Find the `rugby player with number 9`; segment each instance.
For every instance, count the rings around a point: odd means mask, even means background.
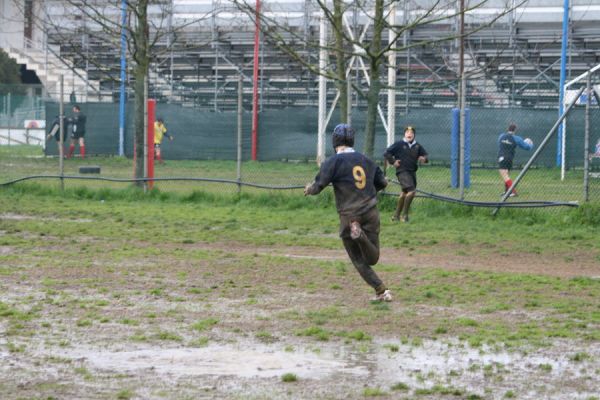
[[[340,220],[340,236],[347,252],[353,264],[361,276],[375,291],[374,301],[392,301],[392,296],[390,291],[371,267],[378,262],[380,252],[379,243],[380,219],[377,207],[377,192],[387,186],[387,181],[380,167],[364,155],[354,150],[354,137],[355,133],[352,127],[346,124],[339,124],[334,128],[332,140],[335,154],[323,162],[313,183],[306,185],[304,195],[316,195],[331,183],[333,187],[337,209]]]

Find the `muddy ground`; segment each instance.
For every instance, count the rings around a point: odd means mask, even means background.
[[[109,257],[111,249],[125,245],[102,239],[81,237],[69,246],[58,246],[54,238],[35,238],[33,248],[8,245],[0,246],[0,254],[5,257],[0,284],[0,399],[362,399],[371,397],[386,399],[598,399],[600,395],[600,343],[571,336],[513,346],[497,343],[472,346],[460,337],[469,328],[452,326],[449,322],[456,318],[485,325],[501,318],[508,327],[524,319],[548,318],[543,310],[517,308],[484,315],[469,306],[429,304],[402,297],[402,282],[417,270],[434,267],[454,271],[500,271],[566,278],[577,276],[599,278],[600,268],[594,257],[583,254],[526,255],[516,258],[498,257],[482,248],[463,252],[446,245],[425,254],[396,249],[383,249],[380,274],[394,290],[395,301],[385,305],[369,302],[370,293],[352,268],[342,250],[322,250],[293,246],[259,247],[233,242],[152,245],[153,252],[141,258],[134,248],[145,244],[131,244],[132,256]],[[0,236],[17,234],[27,239],[27,234],[2,232]]]

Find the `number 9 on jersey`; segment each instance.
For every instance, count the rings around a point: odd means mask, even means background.
[[[353,167],[353,175],[355,182],[355,186],[359,189],[364,189],[366,185],[366,175],[364,169],[360,166],[358,165]]]

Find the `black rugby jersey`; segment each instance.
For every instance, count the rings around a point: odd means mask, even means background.
[[[75,113],[71,119],[72,126],[72,130],[74,133],[81,134],[85,134],[86,126],[86,116],[81,112],[77,113]]]
[[[377,164],[359,152],[343,152],[332,156],[323,162],[313,184],[308,188],[307,193],[312,195],[320,193],[329,183],[333,184],[337,210],[340,215],[350,216],[361,215],[377,205],[376,192],[386,187],[387,183],[382,170]]]
[[[400,160],[400,165],[397,169],[397,173],[404,171],[409,171],[413,172],[418,170],[418,158],[422,156],[427,158],[428,154],[422,145],[415,141],[411,147],[405,140],[400,140],[388,147],[384,153],[384,158],[392,165],[396,160]]]

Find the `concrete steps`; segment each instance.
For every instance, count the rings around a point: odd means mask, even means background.
[[[464,57],[464,71],[468,81],[468,84],[471,89],[466,92],[471,96],[478,96],[484,99],[489,104],[500,105],[504,105],[508,104],[508,94],[504,92],[499,91],[494,81],[486,77],[484,69],[485,65],[479,65],[472,54],[465,52]],[[444,58],[447,68],[458,75],[460,66],[460,54],[456,52],[448,53]]]
[[[74,94],[77,101],[87,100],[88,96],[92,98],[96,101],[106,98],[106,101],[112,101],[112,96],[111,91],[103,94],[100,88],[100,82],[87,79],[87,75],[86,71],[74,67],[72,63],[67,60],[61,59],[50,51],[46,51],[32,47],[22,49],[14,47],[7,47],[3,50],[19,64],[24,64],[28,70],[34,71],[44,86],[49,96],[58,101],[60,97],[60,77],[62,74],[64,78],[63,95],[63,101],[69,102],[71,94]]]

